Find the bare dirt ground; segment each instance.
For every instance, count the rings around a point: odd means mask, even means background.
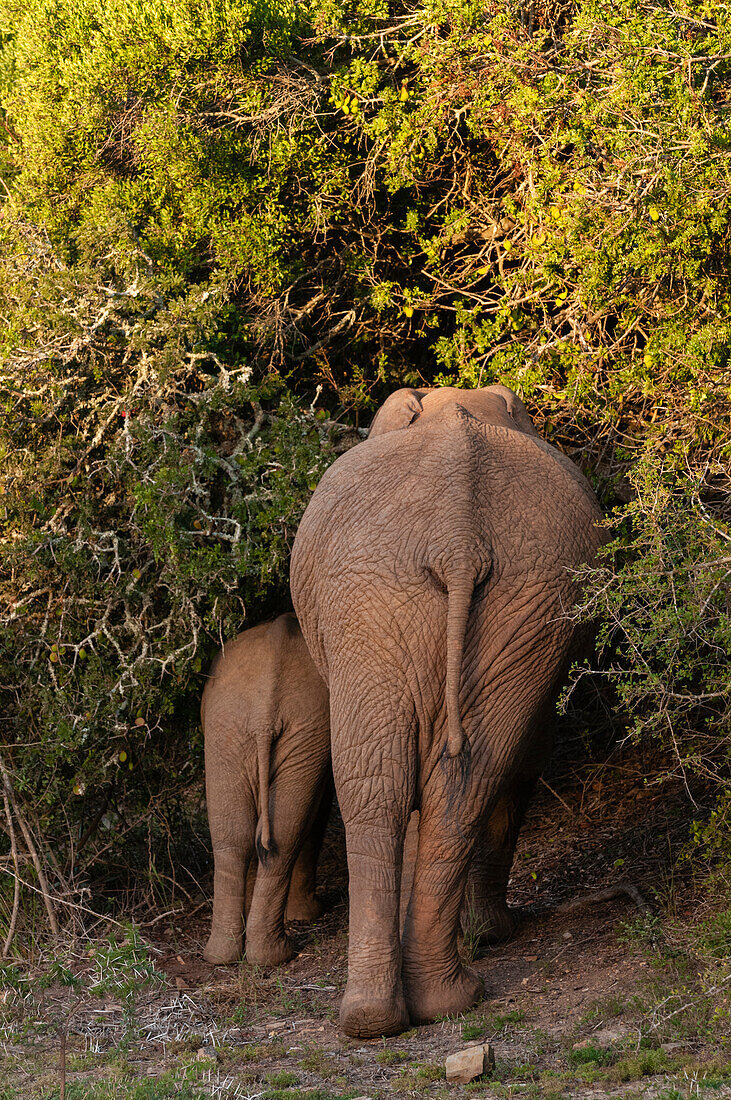
[[[92,998],[56,982],[45,989],[6,989],[0,1033],[0,1097],[59,1097],[65,1072],[65,1098],[249,1097],[282,1098],[381,1097],[392,1093],[552,1098],[731,1096],[731,1067],[725,1054],[726,977],[708,974],[677,930],[687,927],[695,906],[688,877],[678,873],[677,852],[688,836],[688,806],[681,791],[647,785],[643,760],[617,751],[601,767],[564,756],[542,783],[520,840],[509,899],[526,914],[516,937],[475,960],[469,936],[463,945],[467,961],[485,977],[486,997],[470,1014],[414,1029],[393,1039],[368,1041],[346,1039],[337,1028],[337,1009],[346,978],[347,924],[345,859],[342,828],[330,828],[322,863],[322,881],[331,906],[318,924],[293,929],[300,953],[289,965],[266,973],[246,966],[210,967],[200,959],[207,932],[208,906],[142,930],[143,944],[129,965],[142,985],[97,982]],[[448,1086],[443,1072],[446,1055],[480,1041],[493,1045],[495,1070],[469,1085]],[[68,1032],[65,1057],[60,1054],[65,1028]],[[83,968],[84,949],[73,948]]]

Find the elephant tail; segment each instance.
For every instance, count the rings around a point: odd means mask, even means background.
[[[266,863],[268,855],[274,853],[276,849],[271,836],[270,811],[270,771],[272,740],[271,728],[258,731],[256,740],[257,746],[260,811],[256,843],[257,855],[262,864]]]
[[[469,576],[462,576],[448,584],[447,645],[446,676],[447,736],[447,755],[453,759],[461,754],[464,746],[465,737],[460,714],[460,689],[465,637],[473,591],[473,578]]]
[[[465,736],[460,713],[460,692],[465,641],[470,611],[475,589],[486,581],[491,571],[491,560],[477,565],[466,563],[460,568],[452,564],[444,580],[448,597],[447,626],[446,681],[445,691],[447,714],[447,757],[456,758],[462,753],[465,743]]]

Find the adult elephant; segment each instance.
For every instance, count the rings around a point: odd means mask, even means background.
[[[484,884],[487,907],[501,895],[528,791],[549,750],[555,699],[570,660],[582,648],[578,627],[566,614],[576,599],[572,570],[591,559],[599,543],[599,508],[589,485],[570,461],[537,435],[519,398],[505,387],[398,391],[378,410],[369,439],[340,457],[323,477],[302,519],[292,554],[291,585],[296,612],[316,666],[329,686],[333,771],[346,834],[350,887],[349,979],[341,1007],[341,1025],[347,1034],[363,1037],[394,1033],[409,1025],[469,1008],[481,994],[480,980],[461,965],[457,949],[459,918],[471,856],[482,836],[473,879]],[[411,810],[420,809],[418,852],[402,943],[398,931],[399,891],[404,836]]]

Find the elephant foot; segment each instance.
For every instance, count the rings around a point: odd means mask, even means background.
[[[307,895],[303,894],[288,899],[285,915],[285,920],[290,921],[302,921],[311,922],[316,920],[324,913],[324,907],[314,894]]]
[[[252,965],[271,967],[280,966],[291,960],[297,954],[293,943],[286,935],[274,936],[250,935],[247,931],[246,944],[246,959]]]
[[[203,953],[204,960],[212,964],[229,964],[239,961],[243,954],[243,934],[230,934],[212,931]]]
[[[377,996],[372,993],[366,995],[358,993],[350,993],[347,988],[340,1007],[340,1026],[346,1035],[356,1038],[372,1038],[397,1034],[409,1028],[409,1016],[403,996],[399,994],[390,998]]]
[[[508,939],[515,933],[520,921],[518,911],[508,907],[504,900],[490,903],[485,903],[478,908],[469,907],[463,912],[462,921],[462,927],[465,938],[469,938],[481,946],[499,943]]]
[[[471,1009],[484,995],[484,986],[482,980],[472,971],[460,967],[456,977],[450,981],[426,981],[422,983],[413,983],[406,988],[406,997],[412,1024],[426,1024],[439,1017],[458,1015]]]

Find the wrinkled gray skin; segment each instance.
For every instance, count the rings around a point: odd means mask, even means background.
[[[458,960],[457,934],[470,861],[472,899],[493,925],[507,919],[505,889],[517,834],[531,789],[550,750],[555,700],[570,661],[583,648],[577,627],[564,614],[576,598],[570,570],[592,559],[600,540],[598,504],[586,480],[566,457],[538,437],[519,398],[503,386],[477,390],[403,390],[391,396],[376,416],[368,439],[339,458],[323,477],[302,519],[292,554],[291,585],[295,608],[315,664],[329,685],[333,771],[346,833],[350,887],[349,979],[340,1012],[345,1033],[364,1037],[398,1032],[409,1025],[468,1009],[481,995],[481,983]],[[420,809],[417,861],[402,941],[397,926],[404,835],[411,810]]]
[[[203,695],[201,711],[204,731],[207,808],[214,855],[214,903],[212,929],[203,957],[211,963],[231,963],[242,956],[247,872],[252,864],[258,864],[246,925],[246,957],[251,964],[276,965],[287,961],[295,953],[283,927],[285,919],[312,920],[322,912],[314,894],[316,863],[332,800],[327,689],[313,664],[294,615],[288,614],[246,631],[227,644],[214,663]]]

